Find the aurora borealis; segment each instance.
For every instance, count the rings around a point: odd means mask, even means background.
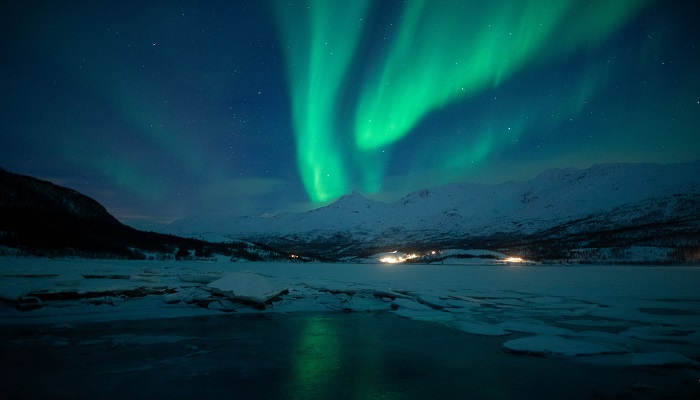
[[[406,3],[388,48],[375,63],[370,62],[368,77],[362,80],[360,99],[355,107],[354,140],[358,152],[369,152],[387,147],[407,134],[428,113],[454,101],[467,98],[488,88],[495,88],[527,64],[537,64],[574,52],[583,46],[595,46],[622,25],[647,2],[635,0],[596,3],[594,7],[582,3],[559,1],[478,1],[466,2],[417,0]],[[289,58],[295,126],[300,172],[310,197],[316,201],[330,200],[346,193],[349,188],[334,132],[335,102],[349,64],[355,53],[365,17],[366,2],[332,2],[311,0],[307,8],[302,8],[309,16],[296,15],[298,8],[278,3]],[[364,170],[364,191],[378,192],[382,174],[377,166]],[[481,153],[490,151],[482,146]],[[310,29],[299,29],[299,24]]]
[[[292,110],[297,147],[297,158],[301,177],[312,201],[325,201],[346,193],[348,184],[335,134],[335,118],[342,84],[361,33],[362,21],[369,2],[364,0],[349,2],[312,1],[308,8],[280,3],[276,4],[284,33],[289,62],[289,73],[292,91]]]
[[[553,1],[537,0],[283,1],[137,2],[66,4],[39,2],[1,6],[3,69],[1,80],[3,129],[0,138],[0,167],[67,185],[104,203],[120,220],[141,226],[192,215],[246,215],[315,208],[354,190],[381,200],[394,200],[416,189],[462,181],[490,183],[528,179],[547,168],[585,167],[604,162],[680,162],[700,159],[700,79],[700,35],[693,17],[700,7],[694,2],[635,0]]]

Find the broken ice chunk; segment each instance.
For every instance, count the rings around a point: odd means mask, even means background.
[[[287,292],[287,288],[271,278],[263,276],[259,274],[250,272],[234,272],[226,275],[219,279],[212,282],[207,285],[208,289],[216,293],[221,294],[230,298],[261,304],[267,303],[284,292]]]

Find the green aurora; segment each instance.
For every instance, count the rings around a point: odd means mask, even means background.
[[[338,96],[347,70],[353,58],[362,29],[361,22],[369,4],[366,0],[343,2],[317,0],[309,2],[309,7],[280,6],[278,13],[284,35],[292,90],[292,106],[297,148],[296,152],[301,178],[312,201],[325,201],[336,197],[346,192],[349,184],[339,145],[336,141],[335,121]]]
[[[278,3],[277,12],[287,56],[299,172],[310,198],[315,202],[332,200],[350,191],[352,179],[349,169],[359,168],[364,192],[375,193],[380,190],[383,172],[380,153],[409,134],[415,126],[431,112],[497,87],[522,70],[535,68],[566,57],[582,48],[588,49],[598,45],[624,25],[649,2],[642,0],[597,1],[589,2],[536,0],[522,1],[441,1],[413,0],[406,3],[386,51],[376,58],[365,57],[357,50],[369,5],[367,1],[333,2],[319,0],[285,5]],[[509,128],[507,133],[482,132],[460,156],[448,157],[446,175],[456,167],[464,167],[465,160],[481,162],[498,146],[519,135],[526,121],[522,119]],[[354,108],[354,140],[343,139],[343,128],[338,127],[339,116],[338,105],[352,63],[361,63],[367,73],[361,80],[361,90]],[[587,100],[587,94],[596,92],[595,86],[579,87],[578,108]],[[606,81],[599,79],[584,83],[592,86]]]

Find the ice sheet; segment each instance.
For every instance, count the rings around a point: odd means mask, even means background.
[[[248,263],[208,262],[31,259],[6,257],[0,261],[0,325],[56,323],[162,318],[223,313],[363,312],[370,311],[391,312],[406,318],[434,321],[475,335],[504,335],[504,347],[518,352],[570,356],[611,352],[635,355],[672,353],[692,360],[700,358],[700,290],[700,268],[682,267],[560,266],[530,266],[517,268],[497,265],[428,265]],[[507,341],[508,334],[526,336]]]

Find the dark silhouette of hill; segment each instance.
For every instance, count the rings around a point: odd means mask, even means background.
[[[187,253],[182,250],[194,250],[197,256],[206,256],[212,253],[231,255],[250,245],[214,243],[171,235],[140,231],[119,222],[101,204],[89,197],[70,189],[31,177],[12,173],[0,168],[0,246],[18,249],[22,254],[45,256],[73,256],[103,258],[120,258],[139,259],[146,258],[145,252],[171,255]]]

